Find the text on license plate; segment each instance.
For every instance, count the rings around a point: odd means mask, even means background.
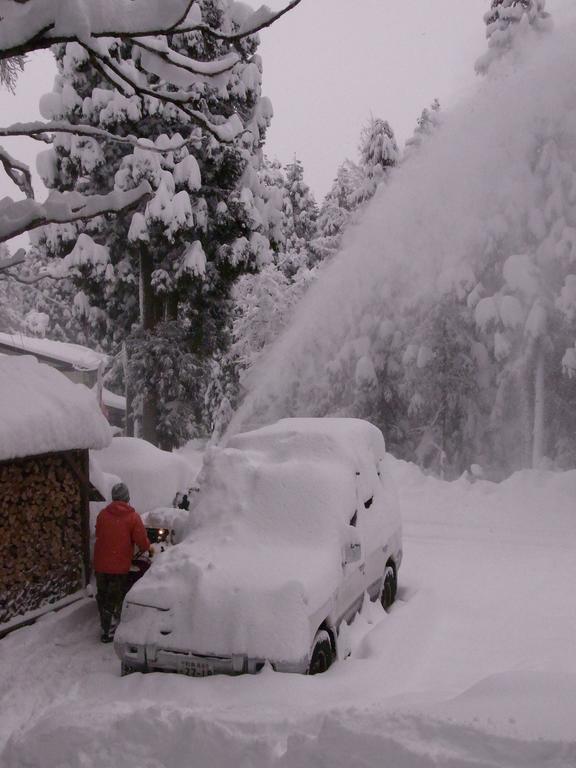
[[[207,662],[192,660],[185,660],[183,663],[182,672],[187,675],[192,676],[208,676],[214,674],[214,670],[213,665]]]

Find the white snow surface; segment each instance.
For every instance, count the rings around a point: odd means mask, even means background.
[[[1,356],[0,361],[0,461],[58,451],[93,448],[100,449],[108,445],[112,435],[108,423],[99,408],[93,393],[83,385],[73,383],[61,373],[29,356]]]
[[[105,354],[97,352],[81,345],[50,340],[45,338],[31,337],[20,334],[11,334],[0,332],[0,344],[6,344],[16,349],[33,355],[37,354],[60,361],[69,363],[79,370],[96,370],[102,365],[107,363],[109,357]]]
[[[114,437],[106,449],[91,452],[91,460],[101,473],[118,476],[128,486],[131,496],[130,502],[140,514],[162,507],[171,507],[176,493],[187,491],[193,483],[197,473],[194,465],[178,454],[161,450],[145,440],[128,437]]]
[[[46,766],[57,768],[223,768],[240,765],[255,768],[347,768],[351,766],[413,768],[571,768],[576,762],[576,679],[574,585],[576,578],[576,472],[521,471],[500,485],[481,480],[447,483],[422,475],[414,465],[393,462],[404,519],[405,554],[398,598],[389,615],[370,602],[350,628],[352,655],[321,676],[309,677],[264,671],[257,676],[195,678],[168,674],[132,675],[122,679],[113,649],[99,644],[97,612],[93,600],[74,605],[0,640],[0,764],[5,768]]]

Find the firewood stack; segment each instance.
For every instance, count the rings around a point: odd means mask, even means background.
[[[17,460],[0,464],[0,623],[55,601],[83,587],[82,495],[80,482],[70,464],[72,458],[63,454],[53,454]]]

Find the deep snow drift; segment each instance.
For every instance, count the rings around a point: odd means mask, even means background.
[[[129,486],[131,497],[131,502],[141,515],[157,508],[171,506],[177,493],[186,493],[193,484],[197,473],[196,461],[191,462],[187,459],[191,454],[163,451],[142,439],[118,436],[113,438],[110,444],[102,450],[91,452],[91,459],[93,478],[102,494],[109,499],[111,487],[119,478]]]
[[[576,582],[576,473],[522,472],[499,485],[483,481],[446,483],[423,476],[415,466],[395,462],[405,529],[405,553],[398,601],[389,615],[371,603],[351,627],[353,656],[317,678],[265,671],[256,676],[196,679],[166,674],[119,676],[119,664],[111,648],[99,645],[95,606],[90,601],[55,614],[0,641],[0,763],[3,768],[189,768],[229,768],[290,768],[372,766],[403,768],[571,768],[576,762],[576,678],[574,586]]]
[[[257,366],[249,383],[249,396],[228,431],[232,432],[289,415],[337,415],[340,405],[330,383],[342,370],[362,379],[370,369],[370,357],[378,353],[378,344],[389,347],[396,331],[395,320],[424,297],[430,300],[452,287],[466,298],[482,277],[488,257],[505,239],[506,251],[499,258],[525,253],[541,235],[543,215],[539,207],[539,182],[532,166],[540,144],[551,136],[559,139],[567,157],[576,157],[576,61],[574,54],[575,25],[572,21],[540,41],[531,38],[519,69],[507,68],[498,80],[484,80],[465,102],[444,114],[442,126],[382,185],[357,225],[347,231],[341,252],[326,269],[298,307],[293,325]],[[569,162],[563,170],[568,185],[575,173]]]

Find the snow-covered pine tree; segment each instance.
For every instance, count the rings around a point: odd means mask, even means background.
[[[423,141],[433,133],[440,124],[440,103],[438,99],[434,99],[429,108],[424,108],[420,116],[417,120],[417,124],[413,134],[406,142],[404,150],[403,159],[405,159],[422,145]]]
[[[360,165],[363,175],[362,181],[354,196],[354,204],[359,205],[373,197],[379,184],[384,181],[392,168],[397,165],[400,155],[393,130],[387,121],[371,117],[362,130],[359,148],[360,156]]]
[[[264,153],[258,174],[260,185],[260,193],[264,202],[263,219],[267,227],[267,235],[274,254],[278,255],[284,248],[286,239],[284,209],[286,193],[286,178],[282,164],[278,159],[271,160]]]
[[[314,225],[316,206],[313,196],[304,181],[301,162],[286,175],[280,163],[265,158],[260,173],[270,243],[273,250],[273,260],[258,272],[245,274],[238,279],[232,291],[233,306],[232,319],[229,329],[231,340],[230,348],[218,361],[219,378],[211,385],[209,397],[222,403],[215,421],[214,438],[226,427],[232,411],[244,394],[247,378],[262,355],[276,340],[289,323],[295,307],[316,277],[316,268],[307,266],[317,258],[314,248]]]
[[[481,407],[474,319],[465,302],[461,302],[451,291],[438,300],[413,309],[416,320],[403,356],[404,374],[402,384],[402,395],[407,407],[411,454],[419,465],[447,478],[459,476],[482,454],[486,419]]]
[[[21,306],[22,296],[22,287],[17,284],[13,279],[9,279],[7,275],[0,271],[0,332],[15,332],[22,329],[24,325],[24,320]],[[0,244],[0,261],[7,258],[9,255],[7,247],[3,244]]]
[[[484,21],[486,25],[486,37],[488,41],[488,50],[475,62],[475,69],[478,74],[487,74],[494,62],[499,60],[513,48],[515,36],[520,32],[530,29],[539,32],[550,30],[551,18],[549,13],[545,10],[546,0],[492,0],[490,9],[484,16]]]
[[[0,85],[3,86],[12,92],[14,92],[17,80],[21,72],[23,71],[26,60],[24,56],[16,56],[9,58],[0,60]]]
[[[338,169],[336,177],[320,208],[317,223],[317,235],[313,243],[313,248],[322,260],[333,255],[339,248],[343,232],[350,220],[351,215],[358,205],[355,195],[356,190],[361,186],[363,178],[360,168],[350,160],[346,160]]]
[[[292,278],[300,268],[310,269],[318,259],[313,252],[311,244],[316,234],[318,208],[312,192],[304,180],[304,171],[302,163],[299,159],[295,158],[293,162],[288,164],[285,168],[286,179],[283,203],[284,225],[284,251],[280,257],[280,266],[287,276]]]
[[[135,134],[150,140],[150,150],[83,137],[59,135],[53,148],[39,158],[39,171],[50,188],[96,192],[132,189],[145,178],[155,191],[152,198],[133,215],[94,219],[84,226],[46,227],[37,244],[46,258],[59,257],[61,268],[72,278],[77,294],[71,298],[91,324],[96,342],[116,351],[124,341],[130,353],[129,380],[136,403],[140,403],[143,435],[166,446],[183,439],[194,429],[206,432],[210,418],[203,406],[211,360],[225,342],[230,288],[241,273],[257,269],[269,260],[268,226],[258,173],[262,142],[272,112],[269,102],[261,96],[261,61],[256,52],[258,41],[256,35],[231,43],[197,31],[172,35],[171,45],[198,62],[223,61],[222,72],[218,78],[173,70],[160,58],[145,61],[147,73],[156,66],[157,76],[146,75],[149,88],[184,89],[192,99],[188,106],[211,116],[212,123],[223,123],[234,116],[245,126],[235,141],[221,141],[171,104],[163,104],[152,96],[140,98],[111,88],[90,65],[86,52],[75,43],[57,48],[59,72],[53,92],[41,101],[45,117],[87,122],[120,135]],[[250,10],[233,0],[200,0],[198,5],[207,24],[228,33],[239,29]],[[137,71],[146,52],[120,40],[109,42],[112,58]],[[151,41],[161,47],[162,37]]]
[[[492,248],[486,248],[486,262],[481,265],[482,279],[474,288],[469,298],[483,342],[496,364],[495,389],[491,421],[496,440],[495,454],[509,471],[526,467],[538,467],[547,459],[563,464],[562,454],[576,456],[576,420],[573,407],[574,383],[562,378],[562,370],[568,373],[566,352],[576,333],[576,297],[574,267],[576,260],[576,242],[574,208],[576,197],[576,174],[573,147],[563,134],[562,121],[544,120],[535,130],[530,165],[535,185],[535,195],[523,230],[494,241]]]

